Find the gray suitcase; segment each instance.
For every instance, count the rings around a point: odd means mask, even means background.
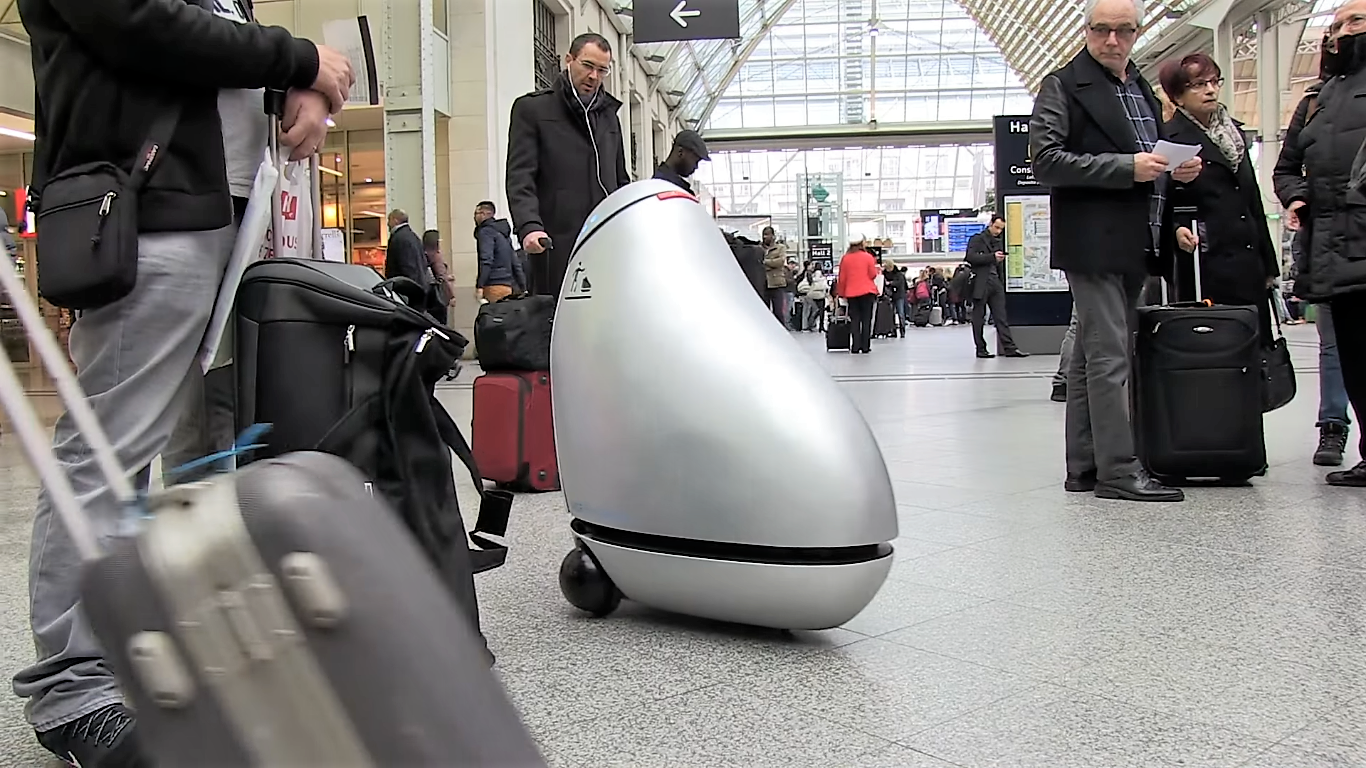
[[[292,453],[139,501],[68,365],[9,261],[0,258],[0,286],[11,298],[75,423],[87,438],[109,483],[130,510],[127,531],[105,532],[102,546],[50,448],[49,436],[29,404],[8,356],[0,348],[0,401],[86,565],[81,587],[84,610],[138,716],[139,736],[159,766],[292,768],[496,766],[510,768],[545,765],[504,692],[488,669],[483,648],[460,610],[396,515],[364,491],[364,478],[341,459],[317,453]]]

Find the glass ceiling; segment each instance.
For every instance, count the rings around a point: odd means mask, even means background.
[[[835,124],[868,121],[901,122],[976,119],[1019,110],[1045,74],[1080,50],[1081,0],[739,0],[742,39],[735,41],[702,41],[638,46],[660,65],[661,90],[689,125],[716,128]],[[1148,0],[1142,46],[1175,20],[1208,0]],[[631,0],[622,0],[620,7],[630,9]]]

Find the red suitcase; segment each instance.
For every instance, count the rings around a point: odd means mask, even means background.
[[[554,438],[549,372],[488,372],[474,381],[472,438],[474,456],[484,478],[506,487],[539,492],[560,490],[560,485]]]

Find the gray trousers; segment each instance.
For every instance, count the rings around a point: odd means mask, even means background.
[[[235,237],[235,226],[211,232],[145,234],[139,238],[139,274],[132,294],[113,304],[83,314],[71,329],[69,345],[80,383],[114,447],[121,466],[143,472],[166,445],[190,391],[185,382],[199,378],[196,357]],[[39,494],[32,538],[29,580],[31,623],[39,661],[14,675],[14,692],[27,700],[27,718],[37,731],[50,730],[123,699],[78,602],[80,558],[44,491]],[[98,536],[109,537],[125,512],[115,503],[83,437],[77,433],[68,415],[57,420],[53,448]]]
[[[1072,292],[1076,322],[1076,333],[1068,371],[1065,428],[1067,472],[1074,475],[1095,471],[1100,481],[1113,480],[1136,472],[1140,466],[1136,457],[1130,420],[1127,387],[1130,370],[1130,342],[1137,304],[1143,287],[1143,278],[1109,274],[1066,273]]]
[[[1058,386],[1065,386],[1066,384],[1076,337],[1078,320],[1077,312],[1074,304],[1071,314],[1070,322],[1060,347],[1060,360],[1058,369],[1053,378],[1053,385]]]

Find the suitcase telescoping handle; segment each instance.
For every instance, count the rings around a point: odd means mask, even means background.
[[[1194,289],[1194,299],[1196,303],[1204,302],[1202,282],[1201,253],[1204,244],[1200,236],[1200,223],[1198,217],[1198,206],[1175,206],[1173,210],[1173,219],[1178,221],[1189,217],[1191,231],[1196,236],[1197,242],[1191,254]],[[1167,285],[1165,280],[1162,280],[1162,305],[1168,304]],[[1177,288],[1174,282],[1179,271],[1174,262],[1172,271],[1173,289]]]
[[[42,363],[55,383],[62,404],[93,452],[94,459],[116,499],[130,511],[138,501],[132,482],[120,465],[113,447],[88,402],[55,338],[41,317],[12,262],[0,257],[0,285],[20,319],[23,327],[36,348]],[[37,473],[82,559],[86,561],[97,559],[101,553],[99,540],[51,446],[51,438],[28,399],[6,350],[0,347],[0,404],[9,415],[30,463]]]
[[[285,91],[270,89],[265,91],[264,108],[269,118],[268,145],[271,159],[278,173],[271,206],[272,222],[272,254],[281,254],[283,245],[282,238],[282,193],[284,178],[285,157],[280,143],[281,123],[283,118],[286,95]],[[309,177],[313,235],[311,239],[311,258],[321,258],[321,190],[319,153],[315,151],[309,158]]]

